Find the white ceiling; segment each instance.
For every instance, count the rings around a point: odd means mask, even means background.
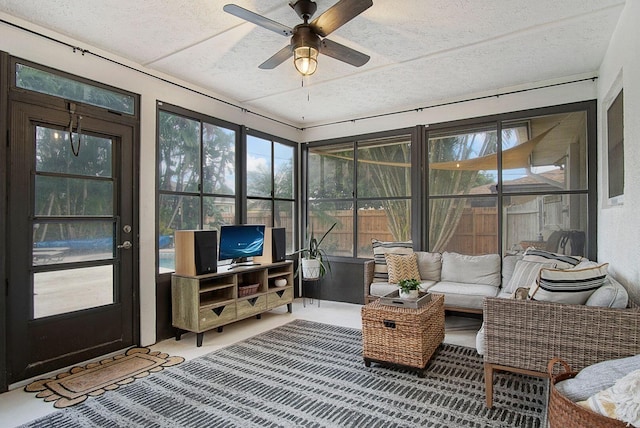
[[[302,81],[289,60],[272,70],[258,70],[258,65],[289,43],[289,39],[223,12],[224,3],[234,3],[290,27],[301,21],[285,0],[0,0],[0,10],[85,43],[131,60],[147,68],[165,73],[210,90],[251,110],[266,112],[269,116],[300,127],[417,108],[479,94],[496,93],[506,88],[596,74],[624,4],[623,0],[373,0],[373,6],[331,34],[330,39],[370,55],[371,61],[358,69],[321,54],[316,74]],[[319,15],[338,0],[317,0]]]

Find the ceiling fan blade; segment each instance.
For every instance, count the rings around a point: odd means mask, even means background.
[[[325,37],[373,5],[373,0],[340,0],[310,23],[310,25],[316,34]]]
[[[241,7],[234,4],[228,4],[223,7],[224,11],[252,23],[282,35],[285,36],[289,36],[293,35],[293,30],[286,26],[270,19]]]
[[[271,69],[275,68],[289,58],[292,57],[293,53],[290,45],[287,45],[259,66],[260,69]]]
[[[370,57],[365,54],[343,45],[324,38],[321,42],[320,52],[323,54],[357,67],[359,67],[365,64],[369,61]]]

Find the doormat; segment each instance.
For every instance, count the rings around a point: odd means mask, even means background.
[[[54,402],[54,408],[61,408],[69,407],[84,401],[90,396],[98,396],[108,391],[117,389],[122,385],[131,383],[138,379],[146,377],[153,373],[161,371],[166,367],[174,366],[183,362],[185,358],[177,356],[170,356],[159,351],[152,351],[148,348],[142,347],[134,347],[119,355],[83,366],[77,366],[52,378],[40,379],[25,386],[24,391],[29,392],[37,392],[36,397],[43,398],[47,402]]]

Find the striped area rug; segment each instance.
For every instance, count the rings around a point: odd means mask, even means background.
[[[439,349],[429,365],[423,378],[408,370],[374,364],[367,369],[363,362],[360,330],[299,320],[202,357],[197,358],[73,407],[59,411],[26,425],[30,427],[95,426],[143,427],[417,427],[546,427],[547,386],[545,380],[512,374],[498,374],[493,409],[485,408],[482,360],[474,349],[446,344]]]

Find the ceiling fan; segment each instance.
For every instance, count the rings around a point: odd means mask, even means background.
[[[313,74],[316,70],[318,52],[354,66],[359,67],[367,63],[370,57],[365,54],[326,38],[331,33],[373,5],[373,0],[340,0],[311,22],[309,21],[317,9],[317,4],[310,0],[292,0],[289,4],[304,22],[291,28],[234,4],[228,4],[223,7],[224,11],[240,18],[287,37],[291,36],[290,43],[260,65],[259,69],[273,69],[293,55],[295,68],[304,76]]]

